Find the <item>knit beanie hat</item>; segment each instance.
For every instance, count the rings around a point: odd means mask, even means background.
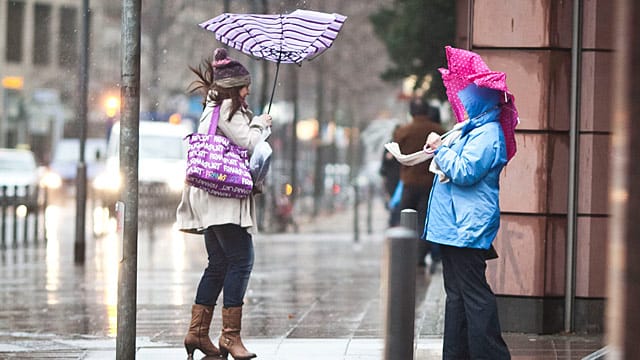
[[[251,82],[251,78],[247,69],[240,63],[229,58],[226,49],[222,48],[217,48],[214,52],[214,59],[212,63],[213,71],[214,85],[223,88],[231,88],[241,86],[248,86]]]
[[[409,112],[412,117],[421,116],[426,116],[434,122],[439,123],[441,121],[440,117],[440,113],[439,109],[426,103],[423,99],[413,99],[410,103],[410,107]]]

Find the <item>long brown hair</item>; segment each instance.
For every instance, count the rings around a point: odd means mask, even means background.
[[[232,99],[232,107],[227,120],[228,122],[236,112],[244,106],[246,107],[244,100],[240,96],[240,90],[244,87],[242,86],[228,88],[224,88],[214,85],[214,69],[212,65],[213,57],[210,57],[205,59],[196,67],[189,66],[189,68],[198,78],[191,83],[187,89],[190,94],[195,93],[200,93],[203,97],[202,103],[203,109],[208,100],[212,100],[216,106],[220,105],[224,99]]]

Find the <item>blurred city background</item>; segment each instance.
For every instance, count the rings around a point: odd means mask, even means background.
[[[353,2],[331,1],[143,1],[141,71],[140,120],[178,124],[194,129],[203,106],[201,96],[187,93],[187,88],[195,78],[187,66],[196,66],[220,45],[211,34],[196,25],[223,12],[286,13],[299,7],[347,14],[348,20],[338,40],[328,53],[300,66],[284,66],[279,75],[271,113],[274,119],[273,133],[270,139],[275,154],[264,199],[266,206],[275,204],[279,195],[295,196],[296,213],[304,216],[347,206],[353,195],[353,180],[364,181],[367,186],[379,187],[380,146],[391,139],[391,130],[398,124],[409,121],[407,99],[429,88],[436,66],[443,61],[442,45],[453,42],[454,6],[444,5],[445,12],[434,28],[441,28],[437,41],[431,40],[433,52],[413,51],[431,62],[426,64],[418,57],[415,65],[391,62],[383,39],[376,35],[374,16],[378,14],[377,32],[386,32],[385,6],[390,7],[394,1]],[[46,180],[51,188],[65,187],[72,192],[82,121],[78,115],[80,38],[82,11],[79,1],[59,1],[44,2],[5,1],[1,12],[6,31],[0,74],[3,79],[2,121],[0,125],[0,147],[31,149]],[[106,186],[117,187],[111,168],[119,166],[109,160],[117,150],[107,150],[107,140],[120,115],[121,3],[93,1],[90,8],[89,65],[86,126],[87,146],[84,153],[88,168],[89,191],[103,191]],[[264,113],[275,71],[274,63],[254,60],[231,49],[231,55],[246,65],[253,75],[252,92],[248,100],[255,114]],[[440,83],[434,105],[441,106],[444,122],[450,120]],[[158,180],[169,184],[170,179],[158,179],[159,174],[151,174],[141,182]],[[170,170],[165,172],[178,186],[167,190],[174,191],[181,189]],[[406,58],[406,46],[398,48],[398,59]],[[146,163],[145,152],[141,150],[141,166]],[[147,154],[159,156],[151,149]]]
[[[626,51],[635,38],[625,33],[625,6],[632,8],[632,0],[519,1],[481,0],[236,0],[142,0],[141,22],[139,208],[141,243],[151,247],[160,238],[177,247],[171,227],[183,182],[185,153],[182,138],[196,128],[203,99],[186,91],[194,77],[187,66],[196,66],[222,44],[197,24],[223,13],[289,13],[298,8],[339,13],[348,17],[331,49],[312,61],[281,67],[270,112],[275,122],[269,142],[275,151],[264,194],[258,198],[260,236],[283,247],[274,257],[285,260],[298,240],[316,244],[309,256],[332,262],[332,253],[312,239],[331,239],[330,244],[365,240],[364,253],[378,259],[388,214],[380,169],[384,143],[390,141],[394,127],[409,122],[408,101],[419,96],[438,109],[444,129],[455,124],[436,68],[445,66],[444,45],[473,50],[482,56],[491,69],[504,72],[519,109],[520,123],[516,131],[518,153],[501,176],[502,223],[495,245],[500,257],[488,264],[487,275],[498,298],[502,330],[515,334],[587,335],[589,351],[601,346],[608,311],[622,324],[622,302],[606,310],[609,279],[624,279],[610,274],[629,252],[612,252],[609,247],[626,228],[612,226],[616,207],[633,198],[625,191],[609,192],[634,183],[609,174],[630,155],[619,148],[628,142],[613,142],[614,134],[629,125],[613,116],[614,100],[627,107],[624,96],[611,97],[627,83],[614,81],[617,71],[629,71],[628,64],[615,59],[614,43]],[[103,274],[101,262],[114,260],[111,238],[117,230],[115,203],[122,198],[123,183],[118,159],[121,107],[122,3],[115,1],[90,1],[86,18],[82,0],[0,0],[0,180],[2,281],[13,286],[2,298],[0,338],[8,336],[22,314],[40,306],[62,303],[73,309],[77,303],[56,298],[61,273],[74,273],[65,296],[72,297],[83,276]],[[276,70],[274,63],[253,59],[230,48],[230,56],[242,62],[253,75],[249,105],[256,114],[265,112]],[[66,328],[70,333],[113,336],[114,294],[105,290],[104,297],[83,303],[108,307],[97,321],[85,312],[80,328]],[[73,209],[86,211],[87,259],[94,261],[85,274],[72,265],[79,216]],[[176,277],[170,286],[175,319],[162,319],[160,327],[179,323],[192,291],[182,286],[183,277]],[[43,298],[30,304],[22,300],[28,296],[12,278],[24,276],[34,281]],[[76,195],[81,143],[86,166],[86,194]],[[291,331],[265,326],[262,330],[251,327],[250,336],[291,336]],[[351,330],[349,334],[379,336],[379,320]],[[37,325],[37,318],[19,329],[29,335],[57,330]],[[167,336],[148,331],[142,333],[175,344],[184,326]],[[159,283],[153,262],[141,263],[148,281]],[[153,256],[187,255],[182,247],[165,249]],[[421,336],[440,336],[438,324],[430,324]],[[353,263],[375,271],[382,265],[362,261]],[[377,298],[376,290],[350,298]],[[89,20],[86,44],[82,36],[84,20]],[[43,261],[47,271],[27,271]],[[263,267],[264,274],[288,270]],[[373,275],[369,290],[377,287],[377,274]],[[95,284],[95,288],[114,290],[99,281]],[[172,268],[185,270],[185,263],[174,263]],[[435,273],[418,291],[426,291]],[[62,321],[74,312],[62,310]],[[87,78],[83,77],[81,64],[86,64]],[[322,271],[311,263],[307,271]],[[299,294],[308,290],[282,289]],[[364,276],[346,271],[343,276]]]

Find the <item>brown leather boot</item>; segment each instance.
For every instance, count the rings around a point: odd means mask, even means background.
[[[213,314],[214,306],[208,306],[197,304],[192,305],[192,317],[188,332],[184,340],[184,344],[190,360],[192,359],[195,349],[198,349],[206,355],[210,357],[212,356],[217,357],[221,355],[220,351],[211,341],[209,337],[209,329]]]
[[[240,336],[242,312],[242,306],[238,307],[222,308],[222,319],[223,327],[219,342],[220,351],[224,359],[230,353],[235,360],[243,360],[255,358],[257,355],[248,351],[243,344]]]

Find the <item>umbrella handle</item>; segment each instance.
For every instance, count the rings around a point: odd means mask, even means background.
[[[277,64],[276,70],[273,87],[272,88],[272,92],[269,103],[267,113],[268,115],[270,112],[270,111],[274,95],[277,82],[278,74],[279,73],[280,61],[278,61]]]

